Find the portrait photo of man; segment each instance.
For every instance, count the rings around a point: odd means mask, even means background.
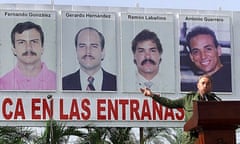
[[[157,35],[155,33],[145,29],[138,33],[132,42],[132,51],[134,56],[133,60],[137,68],[137,82],[139,86],[148,88],[156,91],[159,87],[160,82],[159,81],[159,69],[161,61],[161,56],[163,52],[163,49],[160,40]]]
[[[117,81],[116,75],[114,75],[108,72],[103,69],[101,63],[103,59],[104,61],[105,51],[104,47],[105,43],[105,40],[103,34],[101,33],[96,29],[92,27],[86,27],[78,31],[75,37],[75,45],[77,56],[78,62],[79,60],[80,69],[75,72],[64,77],[63,78],[62,82],[63,90],[81,90],[83,89],[93,91],[97,90],[100,91],[100,90],[105,91],[116,91],[116,79]]]
[[[64,27],[68,29],[63,29],[63,44],[62,55],[63,63],[62,86],[62,90],[67,91],[81,91],[92,92],[113,91],[117,91],[117,87],[116,62],[117,62],[115,37],[113,34],[115,28],[114,21],[115,20],[114,15],[110,14],[112,17],[112,19],[106,18],[85,18],[79,19],[68,17],[64,17],[62,22]],[[85,12],[71,12],[71,14],[78,14],[85,15],[89,13]],[[113,29],[109,29],[110,26]],[[68,46],[71,45],[71,47]]]
[[[182,73],[181,82],[181,91],[188,91],[196,89],[196,87],[193,87],[192,83],[194,83],[196,76],[207,75],[211,76],[213,85],[213,91],[218,92],[232,92],[231,65],[231,54],[229,49],[231,48],[230,41],[224,40],[218,40],[216,33],[213,29],[206,25],[196,25],[188,29],[186,33],[185,42],[185,51],[186,52],[182,51],[181,56],[181,75]],[[189,65],[190,71],[186,69]],[[183,25],[187,27],[187,22]]]
[[[151,17],[159,17],[159,15],[151,14],[142,14],[134,15],[130,13],[126,14],[122,14],[121,22],[122,30],[122,36],[124,36],[122,39],[122,51],[123,83],[123,92],[139,92],[139,89],[146,87],[153,91],[162,92],[175,92],[175,64],[174,41],[174,26],[173,19],[172,15],[161,15],[164,19],[153,21],[146,18]],[[142,19],[132,19],[131,17],[132,15]]]
[[[42,60],[42,56],[44,55],[45,37],[44,31],[40,25],[34,22],[30,21],[24,21],[16,24],[12,29],[10,37],[11,37],[12,48],[11,48],[13,56],[16,58],[16,64],[14,68],[3,75],[0,79],[0,89],[3,90],[56,90],[56,72],[48,68],[47,64]]]

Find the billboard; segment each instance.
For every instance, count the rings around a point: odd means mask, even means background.
[[[236,63],[239,59],[237,45],[239,45],[237,38],[240,33],[236,27],[238,13],[207,11],[201,14],[188,10],[183,11],[147,9],[143,11],[132,8],[127,11],[123,8],[107,10],[101,7],[81,7],[70,10],[65,6],[50,10],[35,10],[0,10],[0,17],[1,21],[0,46],[1,55],[0,60],[0,121],[6,121],[12,125],[36,125],[43,126],[45,121],[49,119],[65,122],[71,126],[84,126],[88,125],[99,126],[127,126],[135,127],[170,126],[182,126],[185,117],[183,109],[171,109],[157,103],[148,97],[144,97],[138,88],[147,87],[169,99],[178,99],[190,91],[195,91],[196,78],[204,72],[192,64],[195,60],[186,39],[188,33],[196,26],[203,26],[212,29],[218,41],[217,49],[222,63],[228,66],[228,70],[219,75],[228,76],[229,80],[227,85],[226,79],[217,78],[221,87],[213,91],[224,100],[240,100],[237,94],[239,83],[232,78],[238,78]],[[143,38],[148,43],[141,43]],[[144,80],[152,83],[147,85]]]

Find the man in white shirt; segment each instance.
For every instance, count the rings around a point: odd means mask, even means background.
[[[137,77],[136,84],[137,90],[141,87],[147,87],[153,91],[159,91],[160,87],[159,76],[159,65],[160,67],[162,53],[163,51],[161,43],[158,37],[155,33],[150,31],[146,29],[145,29],[136,35],[132,42],[132,50],[134,57],[134,65],[135,63],[137,68],[136,77]]]

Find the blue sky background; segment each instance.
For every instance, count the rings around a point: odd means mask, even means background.
[[[136,7],[137,5],[142,8],[161,8],[180,9],[184,9],[205,10],[222,10],[239,11],[240,9],[240,5],[238,0],[200,0],[149,0],[20,0],[0,0],[0,4],[11,3],[19,3],[40,4],[50,4],[52,3],[56,5],[69,5],[90,6],[102,6],[123,7]]]

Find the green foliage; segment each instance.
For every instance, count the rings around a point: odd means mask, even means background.
[[[135,144],[139,143],[132,132],[132,128],[128,127],[84,127],[86,128],[68,127],[63,124],[63,123],[52,120],[47,121],[45,129],[41,136],[34,135],[32,130],[28,128],[24,127],[0,127],[0,144],[53,144],[68,143],[70,136],[75,136],[79,139],[74,143],[83,144]],[[143,143],[146,144],[150,143],[153,144],[163,144],[167,141],[172,144],[180,144],[182,137],[182,128],[143,128]]]
[[[54,120],[50,120],[48,121],[47,122],[46,127],[44,132],[42,136],[34,143],[37,144],[58,144],[62,141],[68,142],[69,136],[73,135],[76,136],[81,137],[85,135],[86,134],[80,131],[75,127],[66,127],[65,125]]]
[[[143,136],[144,143],[163,144],[167,141],[172,144],[180,144],[182,137],[182,129],[180,128],[168,128],[164,127],[162,128],[144,128],[144,138]]]
[[[33,131],[29,129],[21,127],[9,127],[5,126],[7,127],[0,127],[0,144],[25,144],[29,142],[33,142],[36,137],[37,136],[32,135]]]
[[[125,128],[109,128],[109,133],[110,131],[109,137],[112,143],[115,144],[134,144],[133,140],[131,139],[131,135],[132,136],[130,132],[131,130],[131,128],[127,128],[129,127]]]

